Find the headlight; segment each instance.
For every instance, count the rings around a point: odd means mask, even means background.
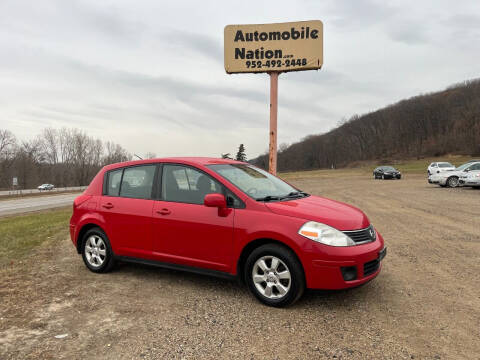
[[[324,224],[316,222],[311,221],[306,223],[302,226],[298,232],[298,234],[307,238],[314,241],[327,245],[332,246],[342,247],[347,246],[354,246],[355,242],[349,237],[340,231],[334,228]]]

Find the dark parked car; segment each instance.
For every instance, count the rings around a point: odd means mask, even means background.
[[[375,168],[373,172],[374,179],[401,179],[401,172],[394,168],[390,166],[382,166]]]

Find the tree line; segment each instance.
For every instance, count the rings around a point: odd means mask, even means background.
[[[279,149],[278,158],[278,170],[287,171],[342,167],[357,161],[370,160],[382,160],[386,162],[392,159],[432,156],[439,156],[451,153],[480,156],[480,78],[451,86],[443,91],[412,97],[376,111],[359,116],[355,115],[344,121],[336,128],[326,133],[308,136],[301,141]],[[264,168],[268,168],[268,153],[250,161]]]
[[[34,188],[43,183],[51,183],[58,187],[89,185],[88,184],[103,165],[129,160],[133,157],[123,148],[119,145],[110,141],[103,142],[78,129],[72,128],[65,128],[59,129],[45,128],[39,135],[29,141],[20,141],[10,130],[0,129],[0,188],[11,189],[13,176],[18,178],[18,189]]]

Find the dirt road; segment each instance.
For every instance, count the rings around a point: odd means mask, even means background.
[[[133,265],[121,265],[111,274],[95,275],[87,270],[68,239],[57,243],[49,242],[21,263],[7,266],[0,270],[0,358],[63,358],[149,359],[166,358],[207,359],[230,358],[261,359],[414,359],[480,359],[480,335],[480,191],[469,189],[445,189],[426,184],[424,176],[413,175],[399,181],[382,181],[352,172],[294,174],[288,180],[306,191],[351,203],[363,209],[386,240],[388,251],[382,272],[375,280],[360,288],[338,292],[309,292],[295,306],[285,309],[268,308],[260,304],[243,288],[233,282],[184,273]],[[54,336],[69,334],[60,340]]]

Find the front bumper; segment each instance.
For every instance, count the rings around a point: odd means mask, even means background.
[[[480,181],[478,181],[466,178],[467,179],[460,179],[459,181],[461,185],[467,186],[480,187]]]
[[[387,179],[399,179],[401,178],[401,174],[384,174],[384,178]]]
[[[341,248],[339,247],[329,247],[331,255],[326,259],[312,258],[309,264],[306,264],[305,274],[308,288],[313,289],[344,289],[358,286],[369,281],[374,278],[380,273],[382,265],[382,261],[386,254],[386,248],[380,235],[377,232],[377,240],[371,243],[350,247]]]

